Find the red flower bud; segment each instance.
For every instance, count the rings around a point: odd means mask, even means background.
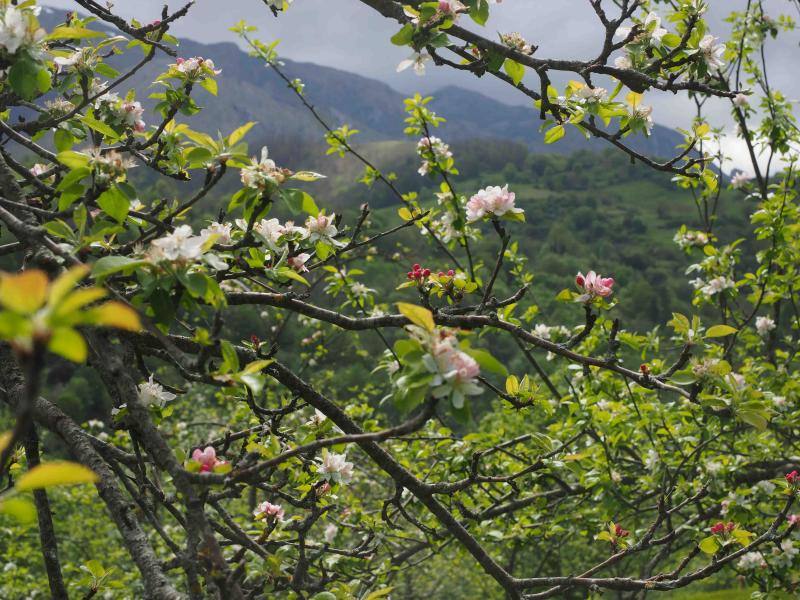
[[[640,364],[640,370],[642,374],[646,375],[650,375],[650,370],[649,366],[645,363]]]
[[[583,287],[585,283],[585,278],[580,274],[578,274],[575,279],[576,283],[578,287]]]
[[[789,473],[785,475],[785,478],[788,483],[793,486],[800,483],[800,473],[796,470],[794,470]]]
[[[420,264],[416,263],[412,265],[412,270],[416,271],[420,270]]]
[[[410,279],[412,279],[416,276],[410,270],[407,274],[407,278]]]
[[[425,277],[431,276],[430,275],[431,273],[430,269],[427,268],[422,271],[422,276]]]
[[[448,270],[447,275],[452,277],[453,276],[455,275],[455,271],[453,269],[449,269],[451,270]]]
[[[259,337],[257,335],[253,334],[251,334],[250,339],[252,343],[256,346],[260,345],[261,342]]]
[[[624,538],[628,536],[630,532],[624,529],[618,524],[616,524],[615,527],[615,536],[619,538]]]

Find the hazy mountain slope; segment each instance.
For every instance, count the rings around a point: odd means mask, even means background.
[[[195,98],[206,108],[192,120],[194,128],[209,131],[229,131],[246,121],[258,121],[248,138],[254,148],[264,142],[278,150],[294,142],[321,139],[320,126],[273,71],[231,43],[206,44],[186,39],[181,42],[179,56],[201,56],[213,59],[222,72],[219,78],[219,98],[213,99],[203,91],[198,91]],[[403,140],[403,94],[378,81],[329,67],[283,59],[285,72],[291,78],[300,78],[306,85],[306,97],[335,127],[345,123],[360,130],[363,140]],[[502,103],[476,92],[450,86],[435,92],[434,109],[447,120],[445,137],[450,141],[483,138],[508,139],[524,143],[534,152],[567,153],[586,148],[600,149],[608,147],[607,143],[597,140],[586,141],[573,130],[556,145],[543,145],[538,112],[531,106],[513,106]],[[674,131],[657,125],[651,138],[631,138],[630,143],[636,148],[650,154],[668,156],[680,138]],[[147,105],[146,97],[154,91],[150,84],[171,60],[160,52],[155,59],[132,78],[129,83],[138,91],[138,98]],[[51,28],[63,20],[63,11],[46,10],[41,18],[46,27]],[[130,67],[140,56],[131,51],[117,59],[117,67]]]

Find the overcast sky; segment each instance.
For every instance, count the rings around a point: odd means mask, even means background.
[[[431,66],[424,77],[418,77],[409,70],[396,74],[396,65],[409,54],[408,49],[393,46],[388,39],[399,27],[396,23],[388,20],[357,0],[295,0],[289,10],[276,19],[269,12],[262,0],[199,0],[187,15],[170,30],[176,35],[204,42],[237,41],[228,28],[241,19],[259,27],[258,34],[264,41],[282,39],[279,50],[284,56],[295,60],[312,62],[355,72],[383,81],[403,92],[430,92],[449,84],[467,87],[508,103],[523,103],[527,100],[508,86],[489,77],[479,79],[467,73]],[[518,31],[529,41],[539,46],[537,57],[588,58],[597,55],[602,41],[599,23],[587,0],[505,0],[502,4],[494,6],[486,31]],[[800,34],[793,32],[768,45],[771,83],[792,99],[800,97],[798,66]],[[654,106],[654,118],[658,123],[673,127],[686,127],[691,121],[692,108],[684,98],[652,93],[646,99]],[[148,22],[159,17],[163,0],[115,0],[115,11],[127,17],[135,16],[141,21]],[[708,16],[713,34],[726,38],[730,29],[723,19],[730,11],[746,5],[746,0],[709,0],[710,10]],[[787,0],[767,0],[770,15],[788,14],[798,19],[797,3]],[[726,102],[713,102],[711,108],[712,124],[731,126]],[[74,9],[76,5],[69,0],[45,0],[45,4],[56,7]],[[741,150],[731,143],[731,153],[737,155]],[[177,9],[183,3],[171,1],[170,8]],[[463,19],[467,26],[475,26],[469,20]],[[606,1],[612,14],[611,1]]]

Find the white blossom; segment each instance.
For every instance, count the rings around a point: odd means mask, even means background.
[[[406,59],[400,62],[397,67],[397,72],[400,72],[412,67],[417,76],[421,76],[425,74],[425,62],[431,60],[431,56],[426,52],[416,52]]]
[[[775,321],[771,318],[767,316],[757,316],[755,323],[756,329],[759,335],[765,336],[771,331],[775,329],[776,327]]]
[[[332,482],[346,484],[352,480],[353,474],[353,463],[346,461],[346,454],[340,454],[329,452],[326,447],[322,452],[322,458],[321,462],[317,467],[317,471],[320,475],[322,479]]]
[[[155,381],[152,373],[147,381],[139,384],[138,389],[139,400],[146,405],[156,405],[163,406],[168,402],[176,398],[176,395],[165,390],[162,385]]]

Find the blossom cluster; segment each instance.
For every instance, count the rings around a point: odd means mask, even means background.
[[[115,182],[125,177],[127,170],[134,167],[135,163],[132,159],[125,157],[115,150],[102,150],[99,148],[93,148],[88,151],[89,157],[88,165],[92,170],[96,181],[99,185],[103,185]]]
[[[468,222],[474,222],[489,217],[501,217],[514,218],[523,214],[524,210],[515,206],[515,193],[510,191],[507,184],[501,188],[498,186],[490,186],[480,190],[468,200],[466,207],[466,216]]]
[[[17,7],[5,1],[0,9],[0,45],[9,55],[13,55],[22,49],[34,55],[39,53],[39,46],[45,37],[46,32],[38,26],[37,17],[42,7],[34,6]]]
[[[275,162],[268,155],[268,150],[265,145],[261,150],[260,158],[252,158],[250,165],[241,169],[240,176],[242,184],[246,187],[263,191],[272,185],[281,185],[292,173],[287,169],[277,167]]]
[[[682,230],[675,234],[673,240],[681,249],[685,249],[693,247],[702,247],[708,244],[709,240],[709,237],[707,233],[700,231],[692,231]]]
[[[215,450],[213,446],[207,446],[205,449],[201,450],[199,448],[194,450],[191,456],[192,461],[199,466],[199,471],[202,473],[210,473],[228,465],[227,461],[221,460],[217,458]]]
[[[329,452],[326,447],[322,452],[321,462],[317,466],[317,472],[323,480],[329,482],[347,484],[352,480],[354,472],[354,465],[346,460],[346,454],[340,454]]]
[[[257,506],[253,513],[254,518],[258,520],[279,521],[283,519],[284,515],[284,509],[278,504],[273,504],[268,501],[264,501]]]
[[[575,280],[577,287],[584,292],[577,300],[581,302],[590,302],[597,298],[605,298],[610,296],[613,292],[614,279],[610,277],[603,277],[594,271],[590,271],[584,276],[580,271],[576,276]]]
[[[176,394],[166,391],[162,385],[154,380],[152,373],[147,381],[138,385],[138,396],[140,401],[146,405],[154,405],[163,406],[168,402],[176,398]]]
[[[182,225],[175,228],[171,233],[152,241],[145,255],[146,259],[154,263],[169,262],[185,265],[193,263],[200,259],[216,270],[226,270],[228,267],[227,263],[215,254],[209,251],[216,239],[216,235],[212,231],[219,228],[221,224],[215,224],[215,228],[208,228],[201,231],[200,235],[194,235],[191,225]]]
[[[509,48],[514,50],[523,54],[533,54],[534,50],[532,46],[526,41],[520,33],[516,32],[512,32],[508,33],[499,33],[500,42]]]
[[[170,68],[184,75],[191,80],[195,80],[210,76],[214,76],[220,74],[221,70],[216,68],[213,60],[200,57],[184,58],[178,57],[173,65],[170,65]]]
[[[465,396],[482,394],[482,389],[477,383],[477,378],[480,373],[480,366],[474,358],[459,348],[456,336],[450,329],[439,329],[429,332],[415,326],[409,326],[409,331],[422,345],[428,352],[423,358],[424,367],[434,376],[430,384],[432,397],[441,398],[450,396],[453,406],[458,409],[463,408]]]
[[[417,144],[417,152],[422,159],[422,163],[418,170],[419,175],[427,175],[433,171],[436,167],[441,165],[453,157],[453,155],[448,145],[439,138],[434,136],[425,136],[420,139]]]

